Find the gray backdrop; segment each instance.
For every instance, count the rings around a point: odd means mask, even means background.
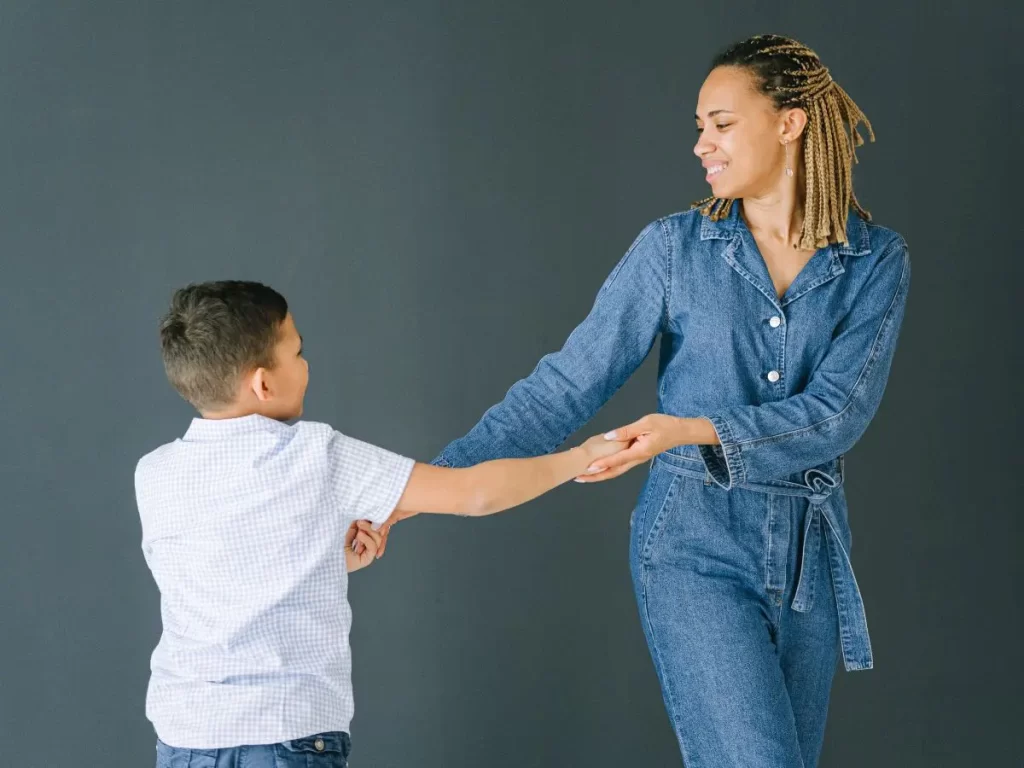
[[[875,642],[877,670],[837,676],[823,766],[1015,765],[1021,716],[1020,413],[1020,247],[1017,233],[1020,120],[1018,18],[995,2],[929,3],[857,2],[383,2],[3,2],[0,6],[0,317],[2,341],[0,604],[0,763],[20,767],[152,765],[154,737],[143,710],[149,656],[159,634],[158,594],[142,559],[131,472],[140,455],[182,433],[192,414],[163,380],[155,327],[173,289],[189,281],[231,277],[264,280],[287,294],[307,344],[312,374],[306,416],[425,461],[466,429],[584,317],[603,278],[643,226],[706,193],[692,149],[692,112],[708,60],[723,45],[757,32],[780,31],[810,43],[874,122],[880,142],[861,151],[858,194],[879,221],[900,231],[911,245],[916,273],[903,335],[881,412],[848,461],[855,561]],[[627,518],[644,475],[637,471],[609,485],[565,487],[519,510],[485,520],[415,519],[397,528],[385,561],[353,577],[356,767],[671,766],[680,764],[633,604],[627,564]],[[585,431],[589,434],[633,419],[654,408],[654,357]]]

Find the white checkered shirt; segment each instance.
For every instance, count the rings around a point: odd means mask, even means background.
[[[293,426],[257,415],[225,420],[194,419],[184,438],[163,446],[141,459],[134,474],[144,554],[161,594],[162,636],[152,656],[146,711],[161,741],[177,747],[210,748],[276,743],[328,731],[347,731],[354,711],[349,640],[351,613],[348,602],[344,536],[353,519],[385,522],[404,492],[414,461],[340,434],[324,423],[300,422]]]

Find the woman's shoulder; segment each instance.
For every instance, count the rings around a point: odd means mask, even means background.
[[[699,234],[704,217],[698,208],[691,208],[684,211],[680,211],[663,216],[652,222],[650,226],[658,225],[668,233],[676,235],[683,235],[695,233]]]
[[[647,224],[636,238],[637,243],[653,233],[659,235],[669,252],[680,250],[688,244],[711,240],[732,239],[739,221],[736,215],[729,215],[717,221],[702,213],[698,207],[661,216]],[[848,217],[847,230],[847,243],[839,246],[841,256],[873,256],[874,260],[893,257],[900,258],[907,255],[908,246],[903,236],[896,231],[864,218],[852,209]]]
[[[855,212],[851,211],[847,229],[848,243],[839,247],[845,268],[848,273],[866,281],[873,280],[882,285],[898,284],[909,277],[910,266],[908,245],[903,236],[894,230],[863,218]]]
[[[699,210],[694,209],[668,214],[649,222],[641,231],[636,238],[637,242],[652,234],[657,235],[662,241],[666,249],[670,252],[676,250],[679,245],[687,243],[694,239],[700,239],[703,217]]]
[[[870,254],[878,258],[889,256],[897,253],[902,254],[906,253],[909,249],[906,241],[902,235],[896,231],[872,221],[867,221],[851,212],[851,219],[856,217],[861,224],[866,235],[864,239],[866,246],[865,250]]]

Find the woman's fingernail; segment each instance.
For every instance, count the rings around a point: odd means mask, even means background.
[[[593,474],[602,471],[602,467],[594,465],[592,465],[587,469],[587,473],[589,474]]]
[[[616,431],[610,431],[604,435],[604,439],[611,441],[616,439]]]
[[[574,478],[574,482],[579,483],[583,483],[587,482],[583,479],[578,477],[576,478]]]

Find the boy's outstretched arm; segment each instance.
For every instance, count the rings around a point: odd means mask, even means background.
[[[388,525],[418,513],[429,513],[480,516],[490,515],[525,503],[572,479],[585,474],[593,462],[625,448],[628,443],[607,440],[602,436],[596,436],[577,447],[550,455],[525,459],[498,459],[461,469],[445,468],[417,463]]]

